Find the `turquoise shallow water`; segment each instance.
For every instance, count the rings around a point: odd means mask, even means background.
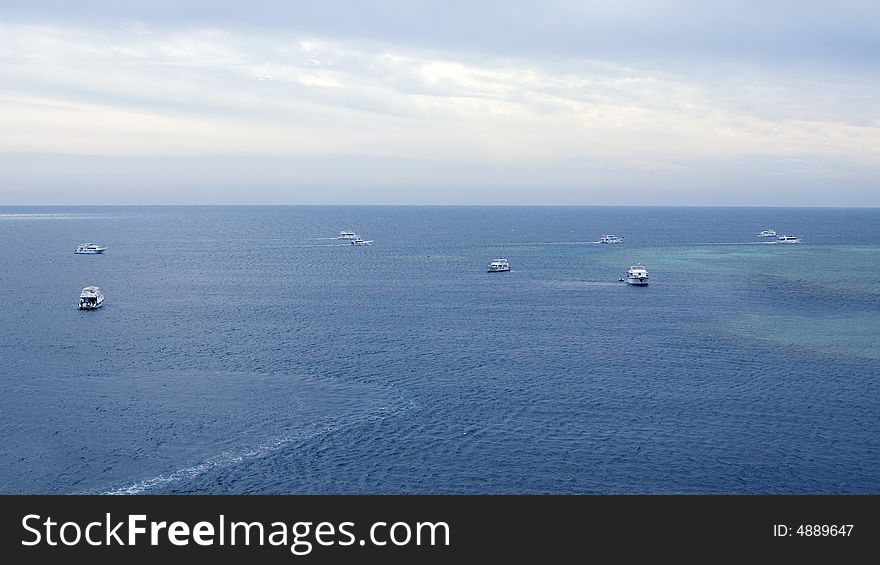
[[[877,315],[880,311],[880,211],[833,209],[358,207],[0,208],[0,284],[11,291],[0,322],[0,492],[301,493],[880,493],[880,405]],[[95,312],[78,312],[75,297],[89,283],[104,288],[107,306]],[[652,284],[638,289],[618,282],[629,264],[639,261],[649,269]],[[767,245],[754,235],[768,226],[803,238],[800,246]],[[376,242],[370,247],[352,247],[332,238],[348,228]],[[102,256],[76,256],[72,249],[89,240],[109,246]],[[501,255],[511,260],[511,273],[486,274],[488,262]],[[625,236],[621,246],[595,243],[607,231]]]
[[[614,264],[633,256],[644,256],[654,269],[687,273],[697,276],[737,275],[762,278],[784,285],[791,285],[791,291],[800,293],[807,291],[824,292],[830,295],[880,296],[880,251],[876,245],[782,245],[760,242],[743,244],[692,245],[688,246],[618,250],[603,257],[603,263]]]
[[[877,246],[830,245],[826,246],[804,245],[743,244],[648,248],[620,250],[603,256],[602,262],[608,264],[619,263],[632,256],[647,257],[654,272],[701,277],[706,279],[723,278],[746,281],[778,303],[770,306],[753,296],[754,306],[743,305],[743,313],[718,316],[717,323],[707,328],[722,337],[746,339],[798,350],[802,354],[819,354],[876,359],[880,358],[880,327],[877,316],[877,304],[880,297],[880,251]]]
[[[775,316],[751,314],[723,319],[718,325],[720,335],[760,341],[773,346],[793,348],[806,355],[825,355],[833,357],[858,357],[876,361],[880,359],[880,330],[877,326],[877,315],[859,315],[818,317],[802,316]]]

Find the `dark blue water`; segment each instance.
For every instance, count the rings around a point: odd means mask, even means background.
[[[104,208],[0,208],[0,279],[5,295],[0,330],[0,492],[299,493],[880,493],[880,374],[877,267],[880,256],[880,210],[808,209],[437,207],[112,207]],[[92,283],[104,289],[107,305],[94,313],[75,309],[80,289]],[[754,234],[767,227],[802,237],[796,250],[761,244]],[[651,275],[651,285],[640,289],[617,282],[630,262],[643,261]],[[375,244],[356,248],[331,238],[349,228]],[[93,241],[109,247],[102,256],[73,255],[76,244]],[[512,273],[487,274],[487,264],[500,255],[511,260]],[[625,236],[624,245],[594,244],[605,231]],[[852,285],[852,274],[867,270],[865,289]]]

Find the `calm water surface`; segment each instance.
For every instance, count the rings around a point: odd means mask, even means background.
[[[880,210],[816,209],[429,207],[108,207],[104,208],[0,208],[0,281],[5,292],[0,329],[0,493],[880,493]],[[105,307],[93,313],[75,309],[80,289],[94,283],[106,293]],[[638,289],[617,281],[634,261],[647,266],[652,284]],[[771,245],[754,235],[766,227],[801,236],[801,246]],[[333,238],[350,228],[375,244],[359,248]],[[73,255],[76,244],[93,241],[109,247],[101,256]],[[500,255],[510,259],[511,273],[487,274],[486,265]],[[605,231],[625,237],[622,245],[595,244]]]

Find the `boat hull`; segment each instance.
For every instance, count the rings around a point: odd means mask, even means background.
[[[80,310],[95,310],[102,307],[103,305],[103,301],[100,302],[95,304],[80,304],[79,307]]]
[[[626,281],[628,284],[638,286],[644,286],[648,285],[648,279],[646,278],[642,279],[638,278],[627,278]]]
[[[96,250],[76,251],[73,253],[77,254],[101,254],[106,250],[102,249],[100,250]]]
[[[507,269],[490,269],[486,272],[492,273],[509,272],[510,272],[511,269],[509,268],[505,268]]]

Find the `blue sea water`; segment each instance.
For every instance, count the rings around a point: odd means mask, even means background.
[[[880,493],[880,209],[487,207],[67,207],[63,208],[0,208],[0,277],[5,299],[0,314],[0,493]],[[94,283],[106,293],[106,306],[92,313],[76,310],[80,289]],[[639,289],[617,281],[635,261],[648,267],[652,284]],[[754,236],[765,227],[801,236],[801,246],[772,245]],[[375,244],[358,248],[333,238],[349,228]],[[77,243],[96,242],[109,247],[103,256],[73,255]],[[488,274],[486,265],[499,255],[509,258],[512,272]],[[605,231],[625,237],[621,246],[595,243]]]

